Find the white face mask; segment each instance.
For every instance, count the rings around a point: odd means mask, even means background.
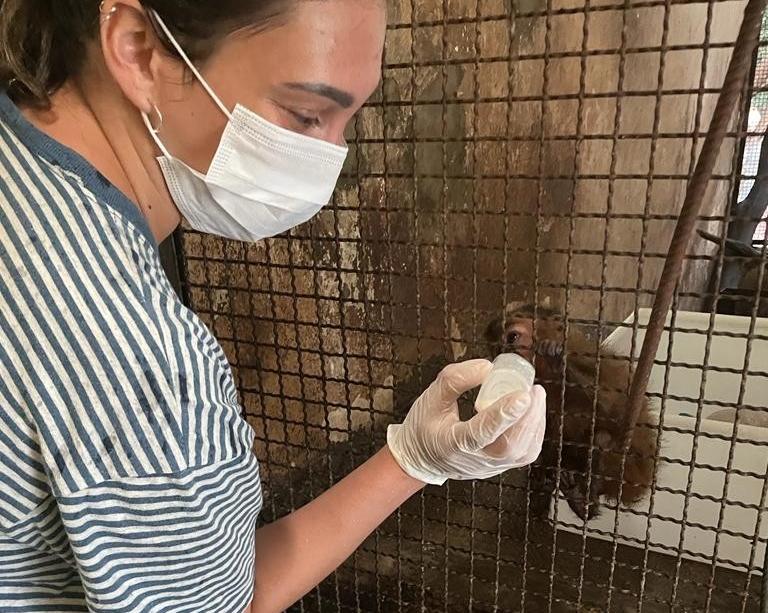
[[[197,70],[159,16],[153,12],[153,16],[188,67],[228,119],[218,147],[207,173],[203,175],[169,153],[144,112],[142,118],[163,155],[158,160],[172,198],[182,214],[194,229],[228,238],[251,242],[277,235],[310,219],[330,200],[347,154],[347,148],[296,133],[273,124],[238,104],[231,114]]]

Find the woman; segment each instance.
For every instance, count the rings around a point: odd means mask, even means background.
[[[1,190],[0,209],[0,605],[1,611],[242,612],[280,611],[298,599],[343,561],[388,514],[427,483],[488,477],[535,460],[544,432],[544,391],[508,395],[467,422],[458,421],[457,396],[481,383],[491,366],[479,359],[449,366],[415,403],[403,423],[389,428],[387,446],[337,485],[300,510],[256,531],[255,522],[262,504],[257,462],[251,451],[254,433],[243,420],[229,367],[220,348],[204,325],[177,300],[159,263],[156,246],[179,224],[181,214],[199,231],[250,241],[277,234],[310,218],[330,197],[345,155],[343,128],[378,84],[386,16],[382,0],[104,0],[3,0],[0,6],[0,75],[6,91],[0,99]]]

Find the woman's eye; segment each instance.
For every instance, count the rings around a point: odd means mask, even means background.
[[[299,123],[303,126],[307,128],[312,128],[317,127],[320,123],[319,118],[306,115],[293,111],[289,111]]]

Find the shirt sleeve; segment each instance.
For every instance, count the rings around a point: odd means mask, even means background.
[[[256,458],[249,454],[234,460],[172,474],[110,481],[58,499],[59,512],[74,555],[89,610],[95,613],[194,612],[223,612],[242,613],[252,600],[255,526],[261,499]]]

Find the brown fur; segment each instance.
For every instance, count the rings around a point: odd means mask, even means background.
[[[600,350],[599,383],[595,394],[598,366],[595,345],[571,325],[565,340],[563,320],[559,313],[549,309],[537,308],[535,321],[533,304],[511,311],[489,325],[486,334],[492,353],[515,352],[534,362],[538,381],[547,391],[547,428],[542,454],[532,469],[533,493],[532,505],[538,514],[547,514],[559,471],[559,487],[574,512],[584,520],[598,515],[601,496],[611,501],[630,505],[644,498],[651,484],[658,447],[657,432],[646,400],[637,425],[631,433],[631,441],[622,476],[622,446],[632,427],[626,414],[627,392],[632,377],[629,361]],[[562,448],[559,442],[562,428]],[[592,432],[594,412],[594,437]]]

